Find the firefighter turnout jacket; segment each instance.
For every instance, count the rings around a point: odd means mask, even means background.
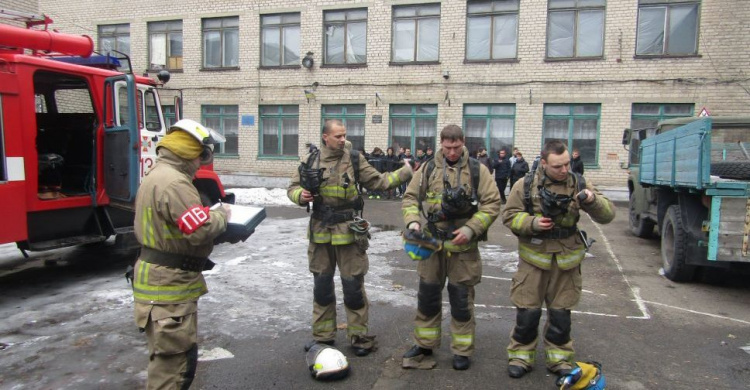
[[[444,185],[446,181],[453,187],[462,186],[467,196],[473,196],[472,177],[469,161],[469,154],[467,148],[463,146],[463,153],[454,166],[446,166],[442,150],[438,150],[433,161],[435,166],[430,173],[430,177],[424,177],[428,163],[424,163],[416,173],[403,197],[402,210],[405,225],[407,229],[411,223],[420,223],[420,207],[419,203],[423,201],[424,210],[428,215],[439,213],[443,210],[443,195]],[[466,227],[463,231],[469,239],[469,243],[461,245],[455,245],[449,240],[445,240],[443,248],[449,252],[460,252],[477,247],[477,240],[486,233],[499,214],[501,203],[498,190],[490,172],[483,164],[479,164],[480,172],[477,192],[478,208],[471,214],[466,214],[456,218],[447,215],[447,219],[435,222],[436,227],[441,231],[450,233],[459,228]],[[432,234],[427,227],[423,225],[423,231],[427,234]],[[421,194],[422,189],[426,184],[426,191]],[[421,199],[422,194],[425,198]]]
[[[555,238],[533,230],[533,220],[543,217],[538,185],[543,182],[544,170],[540,168],[532,173],[534,177],[530,187],[530,196],[533,212],[533,216],[527,212],[524,193],[524,180],[518,180],[512,188],[503,213],[503,222],[519,239],[519,257],[526,262],[543,270],[550,270],[553,257],[555,255],[558,267],[562,270],[569,270],[579,265],[585,256],[585,247],[582,239],[579,234],[558,234]],[[607,224],[615,218],[615,209],[611,201],[601,194],[589,181],[585,187],[595,194],[595,201],[590,204],[583,204],[576,199],[577,185],[576,175],[569,174],[567,180],[560,182],[555,182],[549,179],[544,180],[544,187],[549,191],[556,194],[567,195],[575,199],[569,203],[567,212],[553,218],[556,229],[564,231],[575,232],[576,225],[580,218],[580,210],[586,211],[596,223]]]
[[[412,178],[412,168],[407,165],[396,171],[382,174],[370,165],[362,154],[358,154],[359,162],[359,174],[355,176],[351,160],[351,144],[347,141],[344,149],[333,149],[322,145],[319,156],[320,162],[319,168],[323,169],[322,183],[319,189],[319,196],[315,197],[313,203],[319,203],[313,207],[313,217],[310,222],[310,228],[308,232],[310,241],[317,244],[345,245],[355,243],[354,233],[349,227],[352,218],[343,218],[339,220],[327,221],[315,217],[316,211],[324,207],[340,215],[353,212],[355,200],[360,196],[356,189],[355,177],[359,177],[360,184],[369,190],[385,190],[396,187]],[[303,189],[300,185],[300,178],[299,171],[294,171],[287,193],[289,199],[295,204],[304,205],[301,201],[301,194]],[[307,161],[310,155],[306,155],[303,161]]]
[[[160,148],[157,164],[144,178],[136,198],[135,235],[142,247],[142,253],[134,271],[134,297],[136,302],[151,305],[195,302],[199,297],[207,292],[206,284],[200,269],[189,270],[161,265],[148,261],[146,254],[155,257],[175,257],[184,256],[185,259],[200,262],[207,259],[213,248],[213,240],[227,229],[227,216],[223,208],[212,210],[202,205],[199,193],[193,184],[192,179],[199,166],[192,161],[182,159],[166,148]],[[139,328],[144,326],[149,314],[137,317]]]

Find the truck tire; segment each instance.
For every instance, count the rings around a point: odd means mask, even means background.
[[[718,176],[722,178],[741,180],[750,180],[750,162],[745,161],[737,162],[712,162],[710,170],[711,175]]]
[[[642,238],[649,238],[653,236],[653,234],[655,223],[649,219],[643,218],[635,212],[635,206],[634,197],[631,193],[629,200],[629,224],[631,232],[636,236]]]
[[[687,282],[692,280],[694,276],[696,267],[686,264],[687,253],[686,249],[688,237],[683,225],[681,213],[679,205],[671,205],[668,209],[662,226],[661,237],[661,253],[664,272],[665,276],[670,280],[676,282]]]

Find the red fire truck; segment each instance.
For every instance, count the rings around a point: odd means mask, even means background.
[[[161,82],[117,70],[122,64],[115,56],[93,55],[93,42],[90,37],[62,34],[47,28],[52,21],[46,16],[26,15],[0,10],[0,15],[10,15],[26,24],[26,28],[0,23],[0,217],[0,244],[15,243],[21,251],[37,251],[103,241],[114,234],[120,237],[132,233],[134,220],[134,200],[142,175],[154,164],[156,144],[166,131],[158,90],[169,77],[162,73]],[[234,195],[225,191],[216,173],[210,168],[198,170],[194,182],[205,204],[219,202],[234,203]],[[176,112],[182,100],[175,98]]]

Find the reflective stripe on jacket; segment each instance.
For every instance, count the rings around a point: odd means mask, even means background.
[[[585,256],[585,248],[578,233],[562,239],[549,239],[534,236],[533,223],[534,219],[542,216],[541,204],[537,186],[545,172],[541,168],[536,171],[530,190],[533,211],[534,215],[527,214],[524,198],[524,179],[518,180],[510,191],[503,215],[503,222],[519,239],[519,257],[528,263],[542,269],[549,270],[554,256],[560,269],[564,270],[571,269],[579,265]],[[553,193],[570,195],[574,197],[569,206],[567,212],[554,220],[556,226],[567,228],[574,227],[579,219],[581,210],[586,211],[595,222],[605,224],[613,220],[615,216],[615,210],[612,202],[608,199],[592,185],[590,181],[586,182],[587,188],[595,194],[595,201],[591,204],[585,204],[581,206],[575,197],[577,189],[574,177],[569,175],[567,181],[555,183],[548,179],[545,183],[545,187]]]
[[[471,242],[467,244],[458,246],[454,245],[448,241],[444,241],[444,250],[451,252],[460,252],[477,247],[477,239],[487,231],[500,213],[501,203],[500,194],[492,176],[486,166],[479,164],[480,171],[478,189],[478,209],[469,217],[437,222],[436,227],[444,231],[451,232],[456,229],[466,226],[470,228],[472,233]],[[441,148],[435,155],[434,161],[435,165],[430,177],[423,177],[427,163],[423,164],[412,179],[404,195],[402,203],[402,215],[406,226],[414,222],[420,223],[424,231],[429,234],[427,227],[421,220],[421,216],[419,212],[419,199],[423,180],[427,181],[423,205],[425,213],[436,213],[442,210],[442,196],[444,187],[444,158]],[[472,196],[472,188],[471,171],[468,160],[468,150],[464,146],[462,155],[458,162],[452,166],[445,167],[448,182],[455,187],[459,184],[458,175],[460,171],[460,183],[468,196]]]
[[[352,204],[358,196],[354,181],[355,176],[351,162],[351,144],[347,141],[344,149],[338,150],[331,149],[324,145],[320,148],[320,168],[324,168],[322,184],[319,190],[320,197],[318,201],[327,206],[340,207]],[[392,172],[380,173],[368,163],[363,155],[359,153],[359,180],[361,185],[369,190],[383,190],[394,188],[407,181],[413,177],[411,167],[407,165],[396,171]],[[349,222],[325,225],[322,221],[311,218],[308,236],[311,242],[321,244],[330,243],[334,245],[346,245],[354,242],[354,234],[349,228]],[[295,169],[287,192],[288,198],[296,204],[301,205],[301,194],[303,190],[300,186],[299,172]],[[309,155],[304,157],[303,161],[307,161]],[[345,176],[350,180],[346,183]]]
[[[160,148],[156,165],[144,178],[137,193],[134,231],[137,239],[141,245],[163,252],[199,257],[208,257],[213,249],[213,239],[226,230],[227,222],[226,212],[222,208],[208,211],[201,204],[200,195],[191,180],[199,167],[191,161],[183,160],[165,148]],[[201,273],[151,264],[139,261],[134,278],[134,297],[137,302],[151,304],[165,304],[191,302],[207,292],[206,283]],[[179,228],[181,221],[185,232]],[[186,220],[190,227],[184,227]]]

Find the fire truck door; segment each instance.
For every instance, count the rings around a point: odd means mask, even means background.
[[[132,210],[139,183],[139,163],[140,157],[138,105],[136,101],[136,87],[134,78],[130,73],[107,78],[105,82],[104,101],[104,125],[103,160],[104,188],[109,197],[113,206]]]

